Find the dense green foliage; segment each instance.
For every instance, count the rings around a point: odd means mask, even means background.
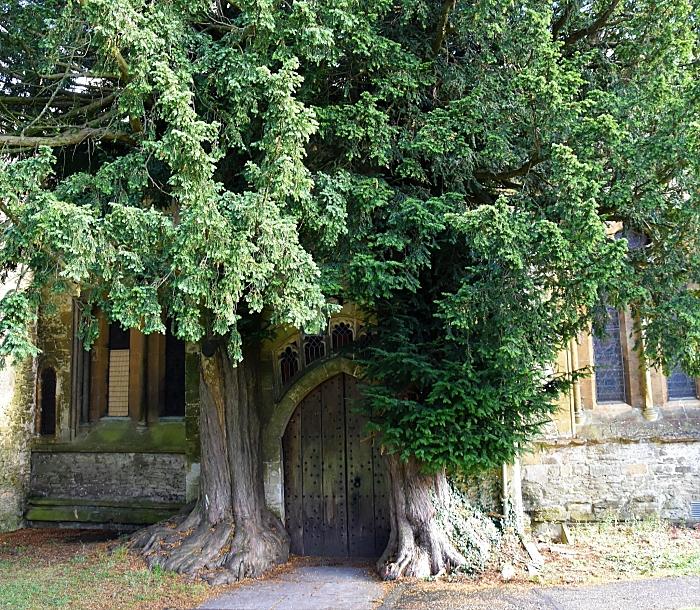
[[[609,306],[630,305],[645,331],[648,359],[700,374],[700,271],[698,9],[691,0],[478,1],[365,0],[216,3],[126,0],[36,3],[15,1],[1,5],[0,38],[4,101],[0,101],[0,139],[11,153],[0,171],[0,208],[6,216],[0,253],[5,270],[26,265],[33,278],[2,301],[3,352],[24,355],[33,350],[27,329],[43,291],[80,285],[87,318],[95,305],[126,325],[159,332],[165,312],[182,338],[226,337],[237,356],[245,318],[256,311],[313,331],[328,313],[325,296],[356,301],[374,322],[363,356],[370,380],[368,410],[387,447],[432,466],[480,468],[509,458],[545,418],[566,380],[551,373],[558,350]],[[641,247],[611,235],[621,227],[621,223]]]

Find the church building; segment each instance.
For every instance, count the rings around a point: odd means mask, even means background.
[[[197,350],[169,334],[145,336],[100,319],[100,335],[90,351],[84,350],[76,332],[79,302],[64,296],[41,313],[35,333],[41,353],[36,359],[0,371],[0,530],[45,525],[133,528],[164,519],[197,497],[199,473],[198,399],[199,371]],[[595,373],[580,382],[560,402],[555,418],[518,464],[504,468],[505,475],[475,486],[472,498],[490,508],[515,492],[535,528],[569,522],[656,515],[678,521],[700,520],[700,406],[698,381],[675,369],[668,378],[657,370],[646,370],[632,347],[639,338],[630,313],[610,310],[605,338],[583,335],[572,341],[556,365],[564,372],[591,365]],[[346,305],[320,336],[282,328],[263,345],[259,374],[263,394],[261,418],[265,490],[268,505],[282,518],[290,534],[293,553],[302,555],[379,556],[388,538],[388,500],[383,462],[352,405],[358,400],[358,368],[352,357],[352,343],[363,335],[362,315],[351,305]],[[326,510],[331,496],[340,509]]]

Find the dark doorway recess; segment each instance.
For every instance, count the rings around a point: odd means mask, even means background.
[[[55,370],[51,367],[46,367],[41,374],[40,419],[40,435],[47,436],[55,435],[56,427],[56,375]]]
[[[364,430],[365,418],[353,412],[359,396],[356,380],[351,375],[339,374],[321,384],[299,404],[289,422],[283,440],[286,526],[291,538],[291,552],[295,554],[341,557],[377,557],[383,552],[389,538],[389,513],[386,475],[384,461]]]
[[[164,408],[161,415],[166,417],[170,416],[180,417],[184,417],[185,413],[185,342],[177,338],[169,331],[166,333],[165,364],[165,395]]]

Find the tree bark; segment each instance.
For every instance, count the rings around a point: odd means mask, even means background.
[[[261,469],[260,428],[257,411],[258,395],[254,373],[255,354],[246,354],[245,360],[234,367],[224,348],[218,348],[211,358],[202,357],[200,376],[200,403],[201,470],[199,499],[190,513],[138,533],[132,539],[131,546],[141,551],[150,566],[158,565],[175,572],[194,574],[209,570],[208,579],[217,584],[260,575],[268,568],[288,560],[289,538],[280,520],[266,507]]]
[[[394,455],[388,455],[388,465],[391,529],[390,538],[386,549],[377,563],[378,572],[385,580],[393,580],[403,577],[425,577],[441,574],[452,568],[459,567],[466,564],[466,560],[450,541],[446,534],[438,525],[435,517],[441,506],[448,506],[449,488],[444,472],[428,475],[422,472],[419,465],[414,459],[404,462]]]
[[[75,145],[79,144],[88,139],[118,141],[128,143],[133,145],[135,141],[129,134],[122,132],[114,132],[107,128],[84,128],[70,132],[66,132],[52,136],[33,136],[11,135],[0,135],[0,145],[12,148],[17,147],[37,147],[41,146],[58,147]]]

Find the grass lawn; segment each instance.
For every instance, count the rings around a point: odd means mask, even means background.
[[[157,569],[150,571],[141,559],[129,553],[121,542],[103,532],[82,530],[33,529],[0,535],[0,610],[19,610],[61,608],[76,610],[151,610],[195,608],[208,598],[221,594],[232,587],[214,587]],[[658,520],[629,523],[613,522],[572,526],[573,544],[564,545],[540,541],[538,547],[547,561],[537,575],[527,572],[527,556],[519,546],[510,557],[515,568],[515,576],[507,584],[502,581],[498,559],[487,572],[477,577],[459,576],[410,584],[415,590],[468,589],[493,586],[532,586],[589,584],[626,579],[688,575],[700,576],[700,530],[675,527]],[[293,565],[303,560],[295,559]]]
[[[188,582],[183,577],[158,570],[149,570],[141,560],[129,554],[119,541],[105,539],[106,533],[73,530],[35,529],[0,535],[0,610],[22,610],[52,608],[65,608],[73,610],[103,610],[170,608],[194,608],[216,591],[204,584]]]

